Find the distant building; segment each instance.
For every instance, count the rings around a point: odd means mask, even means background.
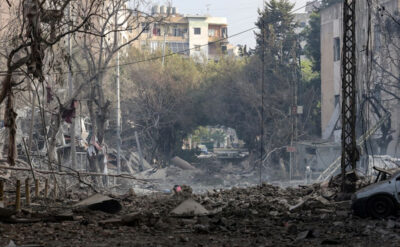
[[[295,27],[295,32],[296,34],[300,34],[305,28],[309,23],[310,19],[310,15],[321,6],[319,1],[313,1],[311,2],[307,2],[307,5],[305,9],[305,12],[299,13],[295,13],[294,16],[294,21],[297,25],[296,29]],[[300,45],[304,48],[306,44],[306,41],[302,41]]]
[[[163,20],[155,23],[141,23],[141,27],[145,29],[138,42],[138,48],[142,50],[147,50],[152,52],[163,49],[164,43],[166,48],[172,52],[199,58],[210,59],[218,59],[221,55],[230,54],[234,55],[239,52],[235,46],[229,45],[228,39],[228,30],[227,19],[224,17],[216,17],[197,15],[185,15],[178,13],[177,8],[173,7],[159,6],[155,5],[152,9],[152,14],[157,17]]]

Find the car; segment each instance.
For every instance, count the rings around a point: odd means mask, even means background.
[[[398,170],[393,173],[374,167],[374,169],[378,171],[378,175],[376,180],[374,184],[369,185],[359,190],[353,194],[352,199],[352,208],[355,215],[362,217],[385,218],[392,215],[396,212],[400,205],[400,171]]]

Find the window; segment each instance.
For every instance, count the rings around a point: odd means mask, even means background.
[[[182,35],[181,30],[178,28],[174,28],[173,31],[173,36],[177,37]]]
[[[221,29],[222,33],[222,38],[227,38],[228,33],[227,32],[227,28],[223,28]]]
[[[201,46],[199,45],[195,45],[195,51],[200,51],[201,50]]]
[[[150,29],[149,24],[150,23],[142,23],[141,25],[143,32],[144,33],[148,33]],[[130,29],[133,30],[133,29],[134,28]]]
[[[377,25],[376,24],[374,31],[374,47],[375,51],[379,51],[381,47],[382,43],[381,45],[381,34],[380,27]]]
[[[201,28],[194,28],[194,34],[196,35],[200,35],[201,33]]]
[[[209,37],[213,37],[216,36],[215,33],[215,29],[209,29],[209,34],[208,32]]]
[[[340,99],[340,95],[334,95],[334,102],[335,100],[334,104],[335,108],[340,102],[339,103]]]
[[[315,155],[316,153],[316,148],[310,147],[306,147],[305,150],[307,154]]]
[[[335,39],[334,37],[334,42],[333,47],[334,51],[333,53],[334,61],[339,61],[340,59],[340,39],[341,38],[337,37]]]
[[[167,46],[172,51],[170,52],[183,54],[188,54],[189,47],[189,43],[181,42],[167,42]]]
[[[227,53],[227,46],[223,45],[224,46],[221,46],[222,53],[225,54]]]
[[[162,42],[154,41],[150,41],[150,50],[153,52],[161,48],[163,44]]]
[[[160,27],[156,26],[153,28],[153,35],[158,36],[162,35],[161,34],[161,30]]]

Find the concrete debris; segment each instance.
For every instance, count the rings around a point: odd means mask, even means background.
[[[10,209],[4,208],[1,207],[0,210],[0,218],[8,218],[15,214],[16,213],[15,211]]]
[[[183,217],[192,216],[203,216],[209,214],[208,210],[206,209],[200,204],[192,199],[188,199],[183,202],[177,207],[171,211],[171,214],[177,216],[185,216]]]
[[[44,245],[31,244],[27,245],[16,245],[13,240],[10,240],[9,244],[6,246],[4,247],[43,247]]]
[[[121,204],[115,199],[99,194],[94,194],[86,199],[74,205],[74,207],[79,208],[85,207],[91,210],[95,210],[102,211],[108,213],[114,214],[119,212],[122,208]]]
[[[307,231],[303,231],[299,233],[298,234],[296,238],[297,241],[300,240],[308,238],[312,238],[314,237],[313,232],[312,230],[305,230]]]
[[[193,187],[178,182],[182,192],[177,194],[160,192],[141,195],[133,186],[134,192],[125,190],[126,194],[116,197],[97,194],[87,198],[83,192],[80,196],[86,199],[77,203],[77,199],[43,200],[34,201],[32,208],[23,210],[7,220],[0,218],[0,231],[2,235],[0,246],[6,246],[11,239],[19,246],[24,244],[37,243],[46,246],[92,246],[94,240],[102,246],[191,246],[195,243],[200,246],[316,246],[324,245],[369,246],[398,246],[400,230],[399,217],[383,220],[362,219],[352,216],[349,203],[335,202],[336,195],[324,196],[323,187],[318,184],[296,188],[282,188],[268,184],[244,188],[233,187],[229,189],[209,189],[204,193],[193,193]],[[104,208],[109,206],[105,203],[110,200],[118,203],[120,208],[115,215],[104,213]],[[101,211],[85,210],[95,204]],[[11,209],[13,205],[5,205],[7,209]],[[172,193],[173,185],[168,188]],[[338,190],[327,186],[332,191]]]
[[[16,246],[14,242],[15,241],[10,240],[9,244],[5,247],[16,247]]]
[[[175,156],[175,157],[171,159],[171,163],[176,166],[184,170],[195,170],[196,168],[186,161],[177,156]]]

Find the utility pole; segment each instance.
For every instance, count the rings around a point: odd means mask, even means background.
[[[117,93],[116,91],[117,97],[117,110],[117,131],[116,129],[117,135],[117,171],[119,175],[121,172],[121,158],[120,160],[121,152],[121,138],[120,134],[121,128],[120,104],[120,63],[119,58],[120,60],[120,55],[119,51],[117,51],[116,64],[116,87]],[[116,31],[118,27],[118,12],[116,12],[115,23]],[[118,34],[119,33],[115,32],[115,37],[116,47],[118,47]]]
[[[264,146],[264,101],[265,81],[265,40],[266,36],[265,29],[265,22],[263,14],[262,17],[262,29],[263,27],[262,34],[262,57],[261,86],[261,123],[260,128],[261,128],[260,149],[260,156],[259,177],[259,181],[261,187],[262,181],[262,168],[263,164]],[[263,2],[263,13],[265,10],[265,2]]]
[[[162,66],[164,66],[165,58],[166,41],[167,26],[168,25],[164,24],[164,38],[163,42],[162,57]]]
[[[72,119],[72,121],[70,131],[70,139],[71,151],[70,155],[71,161],[71,167],[72,169],[76,169],[76,155],[75,134],[75,119]],[[70,98],[73,96],[73,86],[72,81],[71,62],[72,51],[71,42],[71,34],[69,33],[67,39],[68,37],[68,52],[70,60],[68,71],[68,81],[69,89],[68,94]],[[70,2],[68,6],[68,18],[69,22],[68,29],[71,30],[71,6],[72,2]]]
[[[297,177],[298,173],[297,160],[296,154],[296,150],[293,146],[297,143],[298,131],[298,88],[299,80],[298,69],[302,70],[298,67],[296,63],[297,61],[297,40],[294,40],[293,43],[292,53],[293,65],[293,72],[295,76],[294,78],[293,76],[293,90],[292,88],[293,96],[293,103],[291,111],[293,124],[292,129],[291,148],[291,175],[292,177],[294,172],[295,173]]]
[[[343,36],[342,59],[342,131],[341,135],[342,141],[341,171],[342,183],[342,192],[349,192],[354,188],[354,181],[348,181],[346,174],[349,169],[355,172],[358,155],[356,144],[356,135],[355,131],[356,119],[356,54],[355,50],[356,38],[355,27],[356,15],[355,11],[356,4],[356,0],[344,0],[343,7]]]

